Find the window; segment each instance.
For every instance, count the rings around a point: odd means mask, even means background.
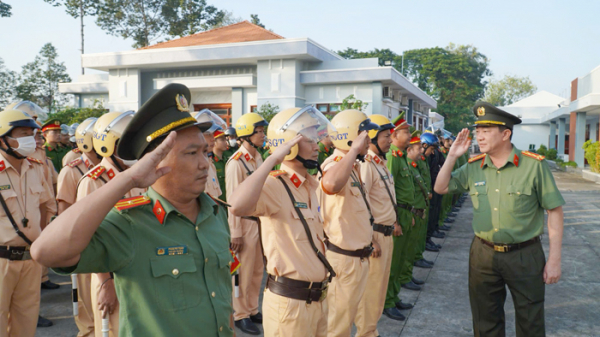
[[[257,105],[251,105],[250,108],[250,112],[256,113],[258,110]]]
[[[208,109],[212,111],[220,117],[226,122],[227,126],[231,126],[231,104],[194,104],[194,111],[199,111],[203,109]]]
[[[329,107],[329,112],[333,112],[335,113],[339,112],[341,107],[341,103],[336,103],[338,104],[330,104]]]
[[[317,104],[316,106],[319,111],[324,114],[325,114],[329,112],[329,104]]]

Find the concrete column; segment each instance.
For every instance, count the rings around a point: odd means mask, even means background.
[[[408,107],[407,112],[405,118],[409,125],[411,125],[414,123],[412,122],[413,116],[413,101],[414,100],[410,99],[408,101]]]
[[[564,118],[559,118],[558,123],[558,145],[557,152],[560,156],[565,154],[565,147],[566,119]]]
[[[551,149],[555,149],[556,127],[556,123],[555,121],[551,121],[550,124],[550,129],[549,144],[548,148]]]
[[[370,104],[371,110],[371,114],[380,114],[386,116],[388,115],[387,112],[383,112],[382,109],[383,91],[382,93],[382,83],[380,82],[372,82],[372,104]],[[396,116],[392,116],[393,119]]]
[[[575,135],[571,135],[570,140],[574,138],[575,144],[574,150],[575,152],[575,161],[579,167],[584,167],[584,151],[582,147],[585,141],[586,125],[586,112],[577,112],[576,121],[576,130]]]
[[[592,140],[594,142],[598,141],[598,137],[597,139],[598,133],[598,124],[597,120],[592,120],[592,121],[590,124],[590,140]]]
[[[232,88],[232,124],[233,124],[242,116],[243,112],[243,88]]]

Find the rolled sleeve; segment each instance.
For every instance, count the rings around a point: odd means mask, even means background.
[[[267,181],[262,190],[258,200],[256,206],[253,216],[270,216],[277,212],[281,207],[282,200],[286,200],[284,195],[281,193],[284,188],[281,182],[277,179],[276,177],[274,181],[270,176]]]
[[[538,166],[539,171],[537,175],[536,188],[538,199],[542,208],[547,210],[556,208],[565,204],[565,201],[557,187],[554,178],[550,169],[546,161],[542,160]]]
[[[469,191],[468,174],[468,164],[466,164],[461,166],[461,167],[457,169],[451,174],[451,178],[448,185],[448,193],[458,194],[463,193]]]

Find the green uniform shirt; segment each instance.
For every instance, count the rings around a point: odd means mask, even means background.
[[[432,192],[432,184],[430,168],[426,158],[422,155],[417,162],[417,167],[420,173],[424,180],[428,194]]]
[[[239,148],[239,146],[235,146],[237,147],[230,147],[225,151],[223,153],[223,158],[222,158],[225,162],[225,163],[236,153]]]
[[[414,192],[414,201],[413,207],[417,209],[426,209],[428,206],[427,189],[424,178],[422,176],[418,168],[418,165],[416,161],[412,161],[411,159],[407,157],[407,161],[410,172],[414,179],[414,183],[415,187]],[[420,162],[420,158],[416,160]]]
[[[319,144],[319,152],[318,159],[319,165],[323,165],[322,164],[333,152],[333,148],[328,148],[323,144],[320,141]]]
[[[47,143],[44,146],[46,153],[47,157],[52,161],[53,165],[58,173],[62,168],[62,159],[71,149],[65,146],[58,145],[54,147]]]
[[[552,174],[546,161],[526,156],[514,146],[506,164],[500,168],[496,168],[488,156],[482,155],[480,159],[464,165],[452,174],[448,189],[449,193],[458,193],[469,192],[473,201],[474,215],[472,226],[476,235],[488,241],[505,244],[520,243],[531,239],[543,233],[544,217],[544,209],[552,209],[566,204],[556,185]]]
[[[225,166],[226,162],[224,159],[224,155],[223,153],[223,158],[218,158],[217,154],[213,154],[212,160],[216,168],[218,181],[219,181],[220,188],[222,192],[221,196],[219,198],[220,200],[227,201],[226,195],[225,174]]]
[[[396,200],[398,204],[413,206],[415,202],[415,190],[414,181],[411,173],[409,170],[406,151],[400,151],[397,147],[392,144],[390,150],[386,155],[388,168],[394,179],[394,185],[396,193]],[[402,208],[398,209],[402,211]]]
[[[201,208],[196,221],[192,223],[171,204],[151,188],[146,192],[152,203],[120,211],[113,208],[106,217],[83,252],[77,266],[57,269],[63,273],[83,273],[114,272],[116,290],[120,303],[120,336],[234,336],[230,326],[230,316],[232,312],[232,288],[230,272],[231,254],[229,250],[230,234],[225,212],[205,192],[198,197]],[[162,206],[162,212],[152,211],[159,201]],[[158,220],[164,216],[163,224]]]

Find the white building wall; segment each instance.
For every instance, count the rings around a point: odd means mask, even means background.
[[[519,124],[514,126],[514,134],[512,138],[512,142],[518,149],[523,150],[528,150],[531,143],[535,145],[535,149],[539,149],[540,145],[544,145],[548,147],[550,131],[550,126],[546,124]]]
[[[221,104],[232,103],[232,91],[228,90],[223,91],[191,91],[191,104]]]
[[[310,86],[305,86],[306,104],[312,104],[316,106],[318,104],[333,104],[342,103],[343,99],[352,94],[358,99],[362,100],[364,102],[370,104],[364,112],[369,115],[372,113],[373,92],[371,83],[362,83],[358,84],[346,84],[332,85]]]
[[[131,68],[127,68],[123,69],[109,70],[109,99],[107,107],[111,111],[122,111],[133,110],[137,111],[141,105],[141,78],[139,69]]]
[[[107,94],[79,94],[78,97],[77,105],[81,108],[94,107],[95,103],[98,102],[104,107],[108,106],[109,99],[109,95]]]
[[[303,67],[303,61],[293,60],[272,59],[274,60],[266,60],[258,61],[257,72],[257,105],[260,106],[268,102],[274,105],[278,105],[281,110],[297,106],[303,107],[306,103],[304,88],[299,81],[299,73]]]

